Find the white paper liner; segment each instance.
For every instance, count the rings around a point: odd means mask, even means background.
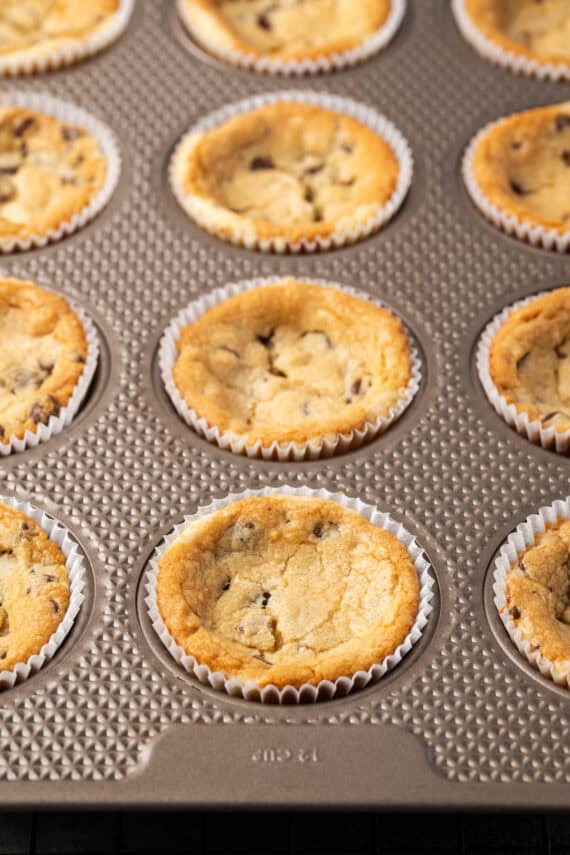
[[[166,536],[155,551],[146,574],[145,587],[147,594],[145,601],[154,630],[172,657],[200,682],[233,696],[264,703],[295,704],[316,702],[345,696],[352,691],[376,682],[397,665],[420,638],[432,609],[434,580],[429,560],[413,535],[386,513],[381,512],[357,499],[351,499],[339,493],[284,486],[278,489],[247,490],[231,494],[199,509],[195,514],[189,515]],[[221,509],[227,505],[244,498],[270,495],[299,496],[332,500],[349,509],[355,511],[369,521],[394,535],[406,548],[415,565],[420,585],[420,598],[416,620],[403,642],[388,656],[367,670],[340,677],[333,681],[324,680],[315,685],[305,684],[298,688],[290,685],[281,688],[271,684],[261,689],[254,681],[244,683],[238,678],[227,678],[223,672],[214,672],[206,665],[198,663],[194,657],[185,653],[168,631],[161,617],[156,600],[156,586],[159,561],[168,547],[192,521]]]
[[[464,37],[478,53],[486,59],[515,73],[535,76],[541,79],[558,81],[565,80],[570,80],[570,64],[558,63],[553,63],[527,57],[502,47],[484,35],[474,22],[467,10],[466,0],[452,0],[452,9],[458,28]]]
[[[410,380],[404,394],[390,410],[387,416],[379,417],[373,422],[367,422],[362,429],[354,429],[345,434],[335,434],[302,443],[296,442],[280,443],[276,441],[265,447],[261,439],[248,446],[246,437],[231,431],[222,432],[186,404],[173,379],[172,372],[178,356],[177,345],[181,330],[189,324],[193,323],[208,310],[233,296],[261,287],[287,281],[290,277],[273,276],[253,279],[229,284],[195,300],[179,312],[166,329],[160,342],[158,359],[162,380],[172,403],[186,423],[209,441],[236,454],[242,454],[255,458],[302,461],[328,457],[359,447],[384,431],[403,414],[417,393],[421,383],[421,362],[417,349],[408,335],[412,367]],[[310,283],[338,290],[386,309],[380,301],[361,291],[324,280],[310,278]]]
[[[473,165],[476,149],[482,137],[505,120],[502,118],[488,124],[479,131],[471,141],[465,153],[462,164],[462,171],[465,184],[471,199],[484,215],[488,219],[498,228],[513,236],[534,246],[540,246],[546,249],[564,253],[570,250],[570,228],[561,234],[555,229],[548,229],[530,222],[524,221],[500,208],[491,201],[481,190],[476,179]]]
[[[570,451],[570,429],[563,431],[558,431],[555,426],[544,427],[540,419],[531,420],[526,412],[518,412],[515,403],[509,403],[496,387],[491,377],[490,370],[490,355],[493,339],[508,318],[515,310],[553,292],[541,292],[517,302],[507,307],[494,317],[481,334],[477,348],[476,357],[476,365],[480,381],[488,399],[496,411],[503,419],[509,425],[532,442],[540,445],[546,449],[554,450],[559,453],[566,454]]]
[[[58,545],[66,559],[65,564],[70,579],[70,598],[67,610],[56,630],[36,655],[32,655],[26,662],[19,663],[10,671],[0,671],[0,691],[14,686],[24,681],[37,672],[52,658],[67,636],[84,600],[85,577],[84,560],[69,532],[61,523],[33,505],[10,497],[0,496],[0,501],[25,514],[37,522],[48,535],[49,539]]]
[[[269,55],[261,57],[220,44],[213,34],[211,38],[205,39],[205,33],[196,34],[192,18],[187,9],[185,0],[177,0],[177,11],[183,23],[198,47],[206,50],[219,59],[229,64],[245,69],[261,73],[286,76],[307,76],[334,71],[353,66],[364,61],[387,46],[398,30],[406,13],[406,0],[391,0],[389,15],[382,26],[368,37],[359,45],[349,50],[309,59],[288,60],[278,59]]]
[[[34,448],[61,432],[71,423],[79,408],[90,386],[97,367],[99,352],[99,344],[97,331],[91,319],[75,301],[65,297],[66,302],[79,318],[84,328],[87,340],[87,353],[83,371],[78,380],[71,396],[66,405],[61,407],[57,415],[50,415],[47,425],[39,422],[35,431],[26,430],[22,439],[15,436],[3,437],[0,441],[0,456],[6,456],[15,452],[20,452],[28,448]],[[51,290],[42,285],[43,290]]]
[[[121,157],[119,148],[114,135],[109,128],[93,115],[75,105],[59,99],[45,93],[8,91],[0,93],[0,106],[15,106],[45,113],[66,124],[78,126],[89,132],[96,140],[106,161],[107,171],[103,186],[87,204],[77,213],[54,229],[50,229],[44,234],[33,235],[27,238],[11,237],[0,237],[0,251],[5,253],[45,246],[75,232],[96,216],[109,202],[117,186],[121,169]]]
[[[409,144],[393,123],[374,109],[352,99],[319,92],[294,90],[260,95],[227,105],[202,119],[183,136],[172,155],[169,167],[169,177],[171,188],[178,202],[187,215],[204,229],[229,242],[265,252],[285,253],[314,252],[343,246],[363,239],[379,229],[393,217],[402,205],[410,187],[413,174],[413,156]],[[184,192],[184,167],[190,153],[201,135],[237,116],[267,105],[286,101],[311,104],[347,115],[366,125],[387,142],[396,156],[399,167],[397,186],[389,200],[365,221],[347,228],[340,228],[331,234],[311,240],[303,238],[295,243],[281,236],[264,239],[257,238],[254,225],[239,215],[233,215],[223,206],[211,200],[206,201]],[[220,235],[211,221],[214,211],[226,222],[226,234]]]
[[[40,52],[35,56],[29,48],[19,54],[0,56],[0,75],[7,76],[27,75],[52,70],[78,62],[101,51],[117,39],[126,28],[134,8],[135,0],[119,0],[119,7],[116,13],[107,21],[105,25],[85,38],[69,44],[51,48],[45,45],[37,47]]]
[[[558,684],[570,688],[570,664],[567,660],[565,665],[549,660],[537,650],[532,648],[531,643],[523,638],[507,608],[506,595],[506,576],[511,567],[518,559],[519,553],[535,544],[537,536],[545,532],[547,524],[555,525],[559,521],[570,518],[570,496],[563,500],[556,500],[552,505],[538,509],[538,513],[532,514],[511,533],[501,548],[495,562],[493,580],[494,602],[507,632],[521,654],[544,675]]]

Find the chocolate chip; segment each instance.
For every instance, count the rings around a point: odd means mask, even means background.
[[[350,393],[353,395],[357,395],[360,393],[362,385],[362,380],[361,378],[357,378],[352,384],[350,389]]]
[[[19,123],[12,128],[13,136],[19,137],[23,136],[26,132],[28,130],[36,124],[36,120],[32,117],[27,117],[19,122]]]
[[[313,533],[315,537],[320,538],[322,537],[323,532],[323,528],[322,523],[317,523],[313,528]]]
[[[307,187],[305,191],[304,197],[305,201],[309,202],[310,203],[314,201],[314,194],[312,190],[312,189]]]
[[[556,354],[559,359],[562,359],[566,357],[566,353],[561,349],[563,345],[559,345],[555,346],[554,350]]]
[[[555,127],[556,131],[560,132],[569,127],[570,127],[570,114],[560,114],[555,117]]]
[[[252,530],[255,529],[255,525],[253,522],[249,521],[243,524],[246,529]]]
[[[60,409],[56,400],[51,395],[47,395],[43,400],[35,402],[30,409],[29,415],[32,420],[37,423],[47,424],[51,415],[57,415]]]
[[[566,166],[570,167],[570,150],[567,149],[562,152],[561,158],[563,162]]]
[[[43,363],[40,359],[39,361],[39,365],[42,371],[46,372],[46,375],[49,376],[53,371],[54,367],[54,363],[51,362],[47,363]]]
[[[224,592],[229,590],[231,583],[231,579],[228,578],[222,585],[222,591],[224,591]]]
[[[7,658],[7,651],[0,651],[0,660],[3,660]]]
[[[526,195],[528,191],[526,191],[524,187],[518,182],[510,178],[509,184],[512,191],[517,195],[522,196]]]
[[[514,620],[516,620],[520,619],[521,615],[521,611],[515,606],[514,606],[511,611],[512,616]]]
[[[522,573],[525,574],[528,572],[524,563],[524,558],[521,556],[518,560],[518,566]]]
[[[275,331],[273,328],[268,335],[256,334],[256,340],[263,346],[270,349],[273,345],[272,339]]]
[[[58,603],[54,599],[50,598],[50,603],[55,614],[59,613],[60,609],[60,607]]]
[[[253,159],[250,163],[249,167],[250,171],[272,170],[276,167],[271,157],[258,156]]]
[[[554,411],[544,416],[541,420],[544,425],[547,422],[551,419],[558,415],[560,415],[559,411]]]
[[[85,356],[81,354],[78,354],[74,356],[74,361],[78,363],[85,364],[86,360]]]
[[[50,574],[44,574],[44,581],[47,583],[51,583],[57,581],[56,577]]]
[[[287,378],[287,374],[280,369],[276,368],[272,363],[269,367],[269,373],[273,375],[274,376],[282,378]]]
[[[262,13],[257,16],[256,21],[257,26],[262,29],[270,32],[272,28],[271,23],[267,15]]]
[[[323,213],[321,209],[319,208],[315,208],[313,215],[313,221],[316,222],[322,222],[324,219]]]
[[[13,175],[17,173],[19,169],[19,165],[12,165],[10,166],[4,166],[0,167],[0,174],[11,175]]]
[[[271,596],[270,592],[264,591],[255,598],[254,603],[261,606],[261,608],[266,608]]]
[[[514,150],[519,150],[522,146],[522,141],[518,140],[513,140],[511,144],[511,148]]]
[[[63,127],[61,130],[61,135],[64,141],[71,142],[82,136],[82,132],[80,129],[71,127]]]

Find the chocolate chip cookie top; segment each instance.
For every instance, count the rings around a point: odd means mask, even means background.
[[[496,334],[491,344],[489,366],[491,378],[500,394],[520,412],[526,412],[531,421],[539,419],[544,427],[554,427],[559,431],[570,430],[570,287],[558,289],[514,310]]]
[[[81,45],[86,39],[107,26],[119,10],[119,0],[32,0],[2,0],[0,7],[0,57],[8,57],[26,59],[46,56],[68,46]]]
[[[349,116],[309,103],[278,101],[235,116],[209,131],[188,134],[175,153],[171,175],[174,188],[186,211],[205,228],[230,241],[249,245],[253,242],[281,238],[289,243],[346,233],[348,241],[353,231],[378,215],[396,189],[400,169],[397,157],[389,144],[369,127]]]
[[[70,584],[63,553],[34,520],[0,501],[0,671],[11,671],[18,663],[27,661],[30,656],[38,653],[56,630],[66,612],[70,596]]]
[[[190,523],[160,558],[156,600],[165,625],[177,643],[200,663],[232,677],[255,681],[259,686],[314,684],[367,669],[394,651],[411,629],[418,613],[419,585],[416,569],[405,547],[393,535],[331,500],[274,495],[240,500]]]
[[[210,52],[217,54],[229,51],[256,57],[267,57],[284,61],[310,59],[346,52],[360,45],[385,24],[391,10],[391,0],[359,0],[357,13],[353,0],[236,0],[182,0],[179,5],[184,22],[196,40]]]
[[[570,0],[464,0],[465,9],[470,19],[484,37],[494,44],[510,53],[543,63],[563,64],[570,66]]]
[[[22,438],[26,430],[36,431],[39,423],[47,423],[51,415],[56,415],[69,399],[83,371],[87,353],[87,339],[82,323],[63,298],[30,282],[0,277],[0,442],[6,442],[11,437]]]
[[[0,239],[20,238],[24,239],[34,236],[43,236],[68,222],[86,206],[103,186],[107,170],[105,159],[95,138],[83,128],[67,125],[46,114],[20,107],[0,106]]]
[[[570,102],[533,109],[510,116],[491,126],[476,142],[472,160],[473,175],[478,187],[485,197],[506,215],[516,217],[519,221],[563,234],[570,231]]]
[[[385,416],[405,394],[411,375],[410,345],[400,320],[384,309],[333,288],[289,279],[246,291],[219,304],[182,330],[177,343],[178,357],[173,370],[174,383],[188,406],[222,433],[227,431],[246,437],[249,446],[261,439],[264,446],[294,442],[302,443],[363,428],[365,424]]]
[[[569,586],[570,554],[570,521],[560,521],[556,526],[548,526],[545,533],[537,536],[535,544],[520,554],[517,561],[506,574],[506,607],[518,632],[530,645],[530,653],[538,652],[557,666],[557,670],[563,669],[570,674],[570,609]]]

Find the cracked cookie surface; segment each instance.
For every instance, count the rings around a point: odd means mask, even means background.
[[[359,0],[358,13],[355,14],[353,0],[185,0],[181,10],[185,23],[196,40],[214,54],[228,50],[255,57],[266,56],[284,61],[310,59],[345,52],[357,47],[385,24],[391,9],[391,0]]]
[[[4,56],[24,59],[44,56],[65,47],[80,44],[87,38],[108,25],[119,9],[119,0],[2,0],[0,7],[0,57]]]
[[[79,318],[62,297],[39,287],[36,283],[0,277],[0,442],[6,442],[12,437],[22,438],[26,430],[36,432],[39,423],[47,424],[51,415],[57,415],[60,409],[67,404],[83,371],[87,353],[87,341],[84,328]]]
[[[0,501],[0,671],[11,671],[18,663],[27,661],[30,656],[37,654],[56,630],[64,616],[70,600],[70,584],[63,553],[34,520]]]
[[[492,126],[484,133],[475,146],[472,164],[477,185],[487,199],[508,215],[514,215],[518,220],[563,233],[570,232],[570,102],[534,109],[512,115]]]
[[[506,607],[519,633],[530,644],[531,652],[538,652],[555,664],[558,670],[570,673],[570,610],[569,587],[570,553],[570,522],[561,520],[556,526],[548,526],[545,533],[537,536],[535,545],[520,553],[517,561],[506,574]]]
[[[544,63],[564,64],[570,66],[570,0],[466,0],[466,10],[473,23],[487,39],[503,49],[521,56]]]
[[[419,602],[419,582],[415,567],[405,547],[394,536],[332,500],[278,496],[242,499],[189,524],[168,548],[158,563],[157,603],[165,625],[178,644],[201,663],[232,677],[255,681],[260,686],[314,684],[324,679],[332,680],[368,668],[394,651],[407,635],[416,619]]]
[[[341,233],[352,239],[350,232],[379,213],[396,189],[399,173],[398,159],[389,144],[370,128],[347,115],[306,103],[278,102],[239,115],[206,132],[187,135],[175,154],[173,181],[184,201],[185,210],[203,227],[223,238],[237,243],[282,238],[290,243]]]
[[[222,432],[229,431],[247,438],[248,446],[261,439],[264,446],[295,441],[301,443],[364,428],[365,424],[386,416],[405,394],[411,377],[410,345],[400,320],[386,310],[338,290],[292,279],[246,291],[219,304],[182,330],[177,343],[178,358],[173,369],[173,381],[188,406]]]
[[[539,419],[545,428],[555,427],[559,431],[570,430],[570,287],[554,290],[513,311],[495,335],[491,345],[489,363],[491,379],[502,396],[520,412],[526,412],[531,421]]]
[[[0,238],[29,238],[36,235],[43,236],[67,222],[87,205],[102,187],[107,173],[106,162],[97,142],[91,134],[79,127],[67,125],[48,115],[24,108],[0,106]]]

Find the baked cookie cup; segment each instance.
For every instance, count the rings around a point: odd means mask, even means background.
[[[37,672],[52,658],[67,636],[84,600],[85,574],[82,555],[66,528],[55,519],[28,503],[0,495],[0,690],[10,688],[24,681]]]
[[[311,92],[283,92],[259,96],[225,107],[198,123],[180,141],[171,159],[169,173],[173,193],[186,214],[205,230],[234,244],[267,252],[315,252],[357,242],[381,228],[400,208],[411,184],[413,168],[412,155],[407,142],[391,122],[371,108],[346,98]]]
[[[325,491],[285,488],[278,490],[247,491],[218,500],[185,519],[157,548],[146,576],[147,605],[154,630],[175,660],[198,680],[218,690],[249,700],[277,703],[297,703],[331,699],[375,682],[396,665],[419,639],[432,609],[433,583],[429,561],[413,536],[391,518],[364,503]]]
[[[357,16],[350,0],[310,0],[302,4],[288,2],[274,3],[261,0],[248,0],[239,4],[222,0],[177,0],[178,14],[193,40],[208,53],[229,64],[262,73],[277,75],[310,75],[337,70],[357,64],[383,49],[395,35],[405,14],[406,0],[362,0]]]
[[[541,509],[521,523],[502,546],[495,563],[494,582],[495,604],[508,634],[519,651],[532,666],[559,685],[570,688],[570,593],[568,571],[570,560],[570,496]]]
[[[452,9],[459,29],[464,37],[475,49],[484,58],[516,73],[532,75],[541,79],[558,80],[570,80],[570,5],[567,0],[452,0]]]
[[[42,247],[80,229],[100,212],[110,200],[118,182],[120,171],[120,153],[114,137],[110,130],[92,115],[76,106],[44,94],[6,92],[0,95],[0,251],[7,252]]]
[[[0,276],[0,455],[5,456],[45,442],[62,431],[71,423],[88,391],[97,366],[99,351],[98,336],[93,323],[80,306],[33,282]]]
[[[477,351],[477,367],[480,380],[487,397],[497,412],[511,427],[534,443],[563,454],[570,450],[570,286],[532,296],[507,307],[490,322],[481,336]]]
[[[159,345],[159,365],[164,386],[176,410],[190,427],[213,443],[232,452],[265,459],[294,460],[315,459],[353,450],[385,431],[409,406],[421,384],[421,360],[399,319],[365,293],[321,280],[303,281],[288,276],[250,280],[225,286],[191,303],[168,325]]]
[[[478,133],[469,145],[463,160],[463,175],[466,187],[475,205],[498,228],[517,238],[546,249],[567,252],[570,248],[570,102],[544,107],[540,107],[517,113],[489,124]]]
[[[11,76],[32,74],[55,69],[72,64],[99,52],[116,40],[126,29],[136,0],[67,0],[55,3],[44,0],[2,0],[0,7],[0,75]]]

